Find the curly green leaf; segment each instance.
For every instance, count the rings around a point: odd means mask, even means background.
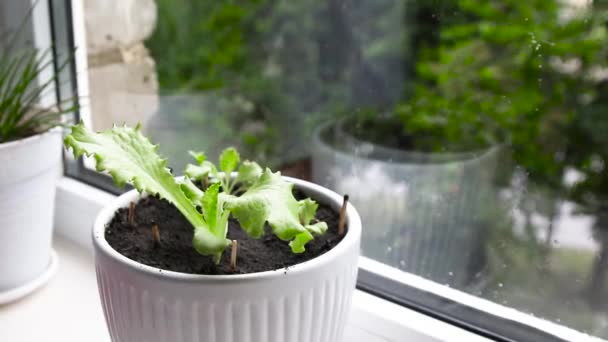
[[[166,166],[166,161],[157,154],[157,147],[141,134],[139,125],[135,128],[125,127],[115,127],[100,133],[92,132],[81,123],[72,127],[71,134],[67,135],[64,140],[65,147],[72,148],[74,156],[78,157],[84,154],[95,158],[97,171],[106,171],[110,173],[117,185],[122,186],[128,182],[132,184],[141,193],[145,192],[149,194],[157,195],[173,204],[195,228],[195,235],[200,236],[198,250],[202,255],[215,255],[222,252],[230,242],[223,236],[214,235],[202,216],[180,186]]]
[[[300,222],[299,217],[300,205],[292,193],[293,184],[285,181],[278,172],[274,174],[267,168],[258,180],[241,196],[226,196],[226,210],[230,210],[246,232],[254,238],[258,238],[262,236],[266,222],[270,225],[274,234],[282,240],[293,241],[291,245],[293,253],[300,253],[304,251],[304,244],[313,237]]]

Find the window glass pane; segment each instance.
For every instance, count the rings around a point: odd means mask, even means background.
[[[13,1],[0,3],[0,46],[3,50],[8,48],[11,39],[21,43],[20,46],[27,42],[31,44],[33,39],[33,26],[30,20],[27,20],[30,7],[29,3],[25,2],[20,2]],[[18,38],[14,38],[16,34],[19,34]]]
[[[389,265],[597,336],[608,338],[606,296],[608,289],[608,70],[607,5],[600,1],[576,0],[479,0],[411,1],[387,0],[217,1],[152,0],[148,1],[112,1],[113,7],[99,1],[85,1],[90,98],[93,127],[101,130],[115,123],[141,123],[178,173],[191,161],[186,150],[205,150],[214,160],[224,146],[236,145],[244,155],[291,175],[309,179],[351,196],[364,222],[363,254]]]

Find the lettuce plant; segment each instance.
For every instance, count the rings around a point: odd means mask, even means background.
[[[248,161],[240,162],[240,156],[234,148],[228,148],[220,155],[219,168],[207,159],[204,153],[191,152],[197,163],[187,166],[185,179],[177,180],[166,166],[167,162],[157,152],[158,146],[153,144],[141,133],[140,126],[133,128],[125,126],[113,128],[100,133],[92,132],[81,123],[72,127],[71,133],[64,138],[65,147],[72,148],[75,158],[84,154],[95,158],[97,171],[108,171],[119,187],[129,182],[141,193],[155,195],[172,203],[194,227],[193,246],[200,254],[213,257],[217,264],[223,252],[232,243],[226,238],[229,216],[233,216],[250,236],[260,238],[267,223],[275,235],[288,242],[294,254],[304,252],[306,243],[327,230],[327,223],[314,220],[318,204],[311,199],[297,200],[292,193],[293,185],[282,178],[279,172],[274,173],[268,168],[264,169],[254,162]],[[196,186],[195,182],[203,184],[203,190]]]

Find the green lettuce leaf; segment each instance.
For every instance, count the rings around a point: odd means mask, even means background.
[[[220,168],[225,174],[229,176],[232,172],[236,170],[237,166],[240,161],[240,156],[236,149],[232,147],[230,147],[223,150],[220,156]]]
[[[232,177],[232,172],[235,171],[240,161],[240,156],[234,147],[230,147],[223,150],[221,154],[219,159],[220,163],[220,168],[223,174],[219,176],[221,181],[224,192],[229,194],[233,192],[233,188],[235,183]]]
[[[139,125],[135,128],[125,127],[115,127],[100,133],[92,132],[81,123],[72,127],[71,133],[65,137],[64,143],[67,148],[72,148],[75,157],[79,157],[84,154],[95,157],[97,171],[108,171],[118,186],[122,186],[129,181],[141,193],[145,192],[153,195],[157,195],[173,204],[195,228],[195,236],[198,236],[199,245],[196,250],[203,255],[216,255],[221,252],[229,245],[229,241],[223,236],[215,235],[194,204],[182,190],[180,186],[166,166],[166,160],[160,157],[157,153],[158,146],[151,144],[149,140],[141,134]]]
[[[239,168],[240,156],[234,148],[226,148],[220,157],[221,174],[214,164],[208,161],[203,153],[190,152],[199,165],[188,165],[184,181],[177,182],[166,165],[166,161],[157,154],[157,147],[141,134],[140,128],[118,127],[99,133],[91,132],[82,123],[72,127],[72,132],[63,140],[67,148],[71,147],[76,158],[84,154],[95,157],[97,170],[109,172],[119,187],[129,182],[140,192],[157,195],[173,204],[194,227],[193,246],[202,255],[212,256],[215,262],[219,261],[224,250],[231,243],[226,238],[229,217],[232,213],[247,233],[256,238],[262,237],[266,223],[270,226],[274,234],[282,240],[290,241],[291,250],[295,253],[304,252],[306,243],[313,239],[313,235],[323,234],[327,229],[325,222],[313,222],[319,204],[309,199],[297,201],[292,192],[293,184],[284,180],[279,173],[273,173],[268,169],[264,170],[255,162],[244,161]],[[213,183],[204,191],[200,190],[191,180],[201,180],[206,185]],[[235,185],[245,193],[239,196],[232,195]],[[238,168],[237,176],[232,178],[230,174]],[[196,207],[202,207],[202,214]]]
[[[215,227],[217,222],[218,210],[218,201],[219,189],[220,185],[217,183],[209,187],[205,193],[202,200],[204,217],[206,221],[211,227]]]
[[[262,168],[255,162],[253,162],[246,160],[239,167],[237,176],[235,180],[236,183],[241,185],[242,187],[247,188],[254,184],[260,177],[263,172]]]
[[[315,220],[315,215],[318,208],[318,204],[313,200],[309,198],[307,198],[298,202],[299,208],[299,215],[300,223],[311,233],[318,235],[322,235],[327,231],[328,227],[326,222],[317,222],[311,225],[311,222]]]
[[[215,183],[208,188],[203,195],[202,202],[203,211],[205,220],[211,229],[214,235],[219,236],[227,236],[228,219],[231,212],[224,210],[223,199],[220,195],[219,189],[221,184]],[[194,245],[196,249],[202,242],[197,241],[198,237],[195,233],[194,240]],[[213,256],[217,264],[221,257],[221,252]]]
[[[198,206],[202,206],[202,200],[205,193],[197,187],[190,179],[190,178],[186,176],[180,185],[181,189],[194,205]]]
[[[204,184],[217,182],[221,183],[223,191],[229,194],[233,193],[235,185],[241,181],[244,182],[252,183],[255,177],[261,175],[261,167],[255,163],[245,161],[238,170],[243,172],[241,178],[231,179],[232,174],[237,168],[240,161],[240,156],[237,150],[233,146],[223,150],[219,158],[220,166],[220,170],[224,173],[219,173],[217,167],[211,162],[207,160],[205,154],[201,152],[189,152],[197,161],[198,165],[188,164],[185,170],[185,174],[192,179],[201,181]]]
[[[299,217],[301,224],[306,225],[310,223],[314,219],[318,205],[316,202],[309,198],[304,199],[298,202],[299,208]]]
[[[194,180],[198,180],[204,182],[208,177],[212,177],[217,178],[218,172],[216,166],[211,162],[207,160],[205,154],[201,152],[197,152],[189,151],[189,154],[195,158],[198,164],[199,165],[188,164],[185,170],[185,175]]]
[[[304,251],[304,245],[313,238],[306,228],[299,221],[300,205],[292,194],[293,184],[284,180],[279,172],[273,173],[267,168],[261,176],[245,193],[238,197],[230,195],[226,196],[225,203],[226,209],[230,211],[248,234],[255,238],[261,237],[264,232],[264,227],[267,222],[276,236],[283,240],[292,241],[291,245],[293,253],[300,253]]]
[[[207,159],[205,154],[206,153],[202,152],[189,151],[188,153],[196,160],[199,165],[201,164]]]
[[[322,235],[327,231],[328,227],[326,222],[320,221],[322,222],[317,222],[313,224],[309,224],[305,225],[305,228],[311,233],[315,235]]]
[[[304,232],[297,234],[294,238],[289,244],[291,248],[293,253],[302,253],[305,251],[305,247],[306,243],[307,243],[313,239],[313,236],[308,231],[304,231]]]

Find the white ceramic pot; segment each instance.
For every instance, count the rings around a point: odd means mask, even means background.
[[[363,224],[367,228],[363,234],[363,250],[365,255],[412,273],[417,274],[441,283],[459,287],[467,285],[471,278],[476,249],[480,247],[484,227],[479,224],[479,218],[487,209],[496,190],[493,185],[493,178],[497,163],[500,147],[465,153],[423,153],[397,150],[358,140],[342,131],[328,131],[335,126],[326,125],[318,128],[314,135],[312,153],[312,177],[315,182],[336,191],[349,194],[351,201],[359,210]]]
[[[21,286],[35,279],[43,273],[49,265],[51,254],[51,246],[56,180],[60,174],[62,154],[61,134],[59,130],[52,130],[45,133],[19,140],[0,144],[0,292],[5,292]]]
[[[348,233],[336,247],[315,259],[284,269],[241,275],[196,275],[167,271],[138,263],[116,252],[104,238],[105,227],[119,207],[125,207],[140,196],[137,192],[131,191],[119,197],[102,211],[96,219],[93,235],[98,285],[105,315],[113,342],[183,342],[332,342],[341,341],[345,324],[350,311],[351,298],[356,281],[361,231],[361,222],[353,206],[347,208]],[[285,177],[312,198],[330,205],[337,210],[341,207],[342,197],[326,188],[301,180]]]

